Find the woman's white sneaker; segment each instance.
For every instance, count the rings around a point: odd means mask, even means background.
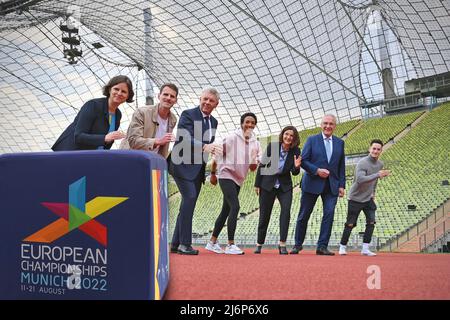
[[[347,255],[346,247],[345,245],[341,245],[340,243],[339,251],[339,255]]]
[[[227,245],[225,249],[225,254],[229,254],[240,255],[244,254],[244,253],[239,247],[234,244],[230,245]]]
[[[213,252],[220,254],[224,253],[224,251],[220,246],[218,242],[214,243],[210,241],[209,241],[206,246],[205,249],[206,249]]]

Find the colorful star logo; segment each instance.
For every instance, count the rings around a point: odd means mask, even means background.
[[[86,203],[86,177],[83,177],[69,185],[69,203],[57,203],[43,202],[42,205],[46,207],[61,218],[41,229],[35,233],[24,239],[24,241],[31,242],[51,243],[68,233],[76,229],[80,230],[96,240],[104,246],[107,246],[107,228],[93,219],[128,199],[128,197],[96,197]]]

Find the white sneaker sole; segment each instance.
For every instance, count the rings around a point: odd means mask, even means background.
[[[243,252],[238,253],[234,252],[229,252],[225,251],[225,254],[232,255],[242,255],[245,253]]]
[[[221,251],[216,250],[205,247],[205,249],[211,252],[213,252],[218,254],[222,254],[225,252],[223,250]]]
[[[368,256],[375,256],[378,254],[372,253],[368,254],[370,253],[361,253],[361,255]]]

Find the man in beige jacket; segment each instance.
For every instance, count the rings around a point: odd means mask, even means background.
[[[127,136],[120,145],[120,149],[125,149],[146,150],[155,152],[166,158],[169,153],[169,144],[176,139],[172,133],[177,121],[176,117],[171,111],[172,106],[177,102],[178,90],[177,86],[171,83],[166,83],[161,86],[158,98],[160,102],[153,106],[145,106],[137,109],[134,113],[127,132]]]

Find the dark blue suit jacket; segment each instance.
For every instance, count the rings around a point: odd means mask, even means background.
[[[344,141],[336,136],[332,136],[333,148],[332,156],[329,164],[327,158],[322,133],[316,135],[310,136],[307,140],[302,151],[302,161],[301,166],[305,171],[303,176],[301,185],[302,191],[314,194],[320,194],[324,190],[326,179],[320,178],[317,174],[317,169],[320,168],[326,169],[330,171],[329,179],[331,192],[332,194],[337,196],[339,192],[339,188],[345,188],[345,164]]]
[[[283,192],[287,192],[293,188],[291,175],[298,175],[300,172],[300,168],[295,168],[294,163],[294,155],[299,157],[300,153],[300,149],[297,147],[290,149],[283,167],[280,173],[270,174],[261,174],[261,168],[267,167],[271,167],[275,170],[278,171],[279,154],[280,146],[280,142],[273,142],[268,145],[261,163],[258,167],[254,186],[264,189],[270,192],[274,188],[277,178],[280,184],[280,187]],[[273,159],[273,164],[271,160],[270,162],[272,151],[273,151],[277,152]]]
[[[84,104],[73,121],[60,136],[52,147],[52,151],[83,150],[92,150],[102,146],[106,149],[110,149],[113,143],[105,143],[104,139],[109,130],[108,98],[104,98],[92,99]],[[115,131],[120,127],[121,113],[117,108],[115,116]]]
[[[206,132],[207,129],[204,124],[203,116],[199,106],[195,108],[184,110],[181,115],[178,123],[177,132],[177,137],[169,159],[169,172],[174,176],[188,180],[194,180],[200,177],[203,182],[206,164],[203,160],[203,153],[202,149],[204,144],[208,144],[213,142],[215,138],[215,131],[218,125],[218,121],[210,114],[210,119],[212,131],[212,136],[211,140]],[[179,163],[180,157],[182,161]]]

